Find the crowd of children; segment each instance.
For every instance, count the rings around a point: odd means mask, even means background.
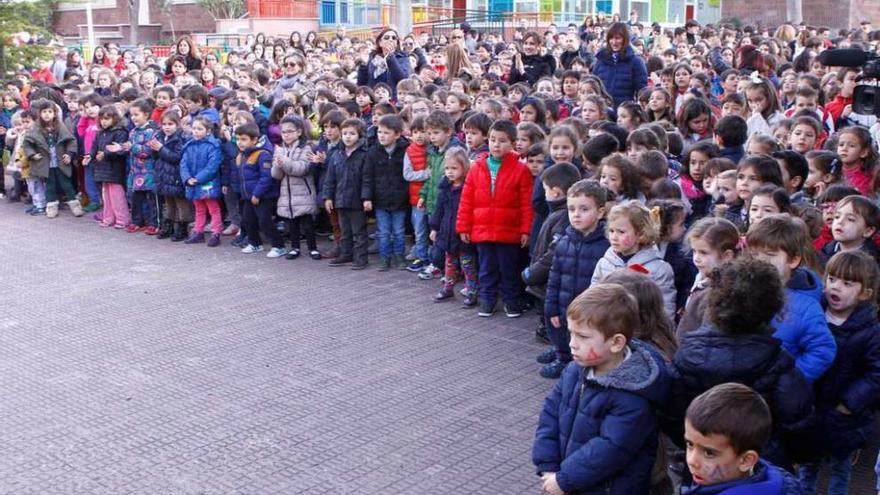
[[[6,83],[0,120],[13,181],[3,186],[10,201],[26,201],[28,214],[55,218],[64,204],[76,217],[90,212],[99,226],[217,248],[225,235],[244,253],[297,259],[304,239],[309,258],[361,271],[369,266],[373,235],[378,271],[407,270],[440,282],[432,301],[449,302],[461,280],[462,307],[491,318],[500,302],[507,317],[518,317],[534,308],[539,320],[536,335],[551,345],[537,357],[541,377],[558,379],[542,410],[532,453],[546,493],[669,493],[680,484],[687,494],[814,494],[821,463],[831,463],[829,494],[847,493],[853,459],[870,441],[880,400],[880,323],[877,318],[880,167],[877,118],[854,111],[853,96],[860,68],[824,68],[816,55],[831,46],[876,49],[880,34],[866,25],[833,38],[827,29],[784,24],[775,30],[689,24],[673,30],[589,18],[560,32],[554,24],[542,34],[517,28],[513,41],[463,28],[437,38],[382,29],[374,40],[356,41],[339,32],[332,40],[295,33],[286,41],[258,35],[241,51],[204,54],[188,36],[180,39],[166,61],[145,50],[97,47],[89,64],[72,50],[59,81],[22,72]],[[329,250],[319,251],[320,235],[332,236]]]

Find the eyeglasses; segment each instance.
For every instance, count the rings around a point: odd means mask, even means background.
[[[405,42],[404,45],[407,46],[414,46],[414,42]]]
[[[297,67],[298,65],[297,63],[293,62],[288,62],[284,64],[284,67]]]
[[[391,34],[387,34],[382,36],[382,40],[390,40],[395,41],[399,38],[395,35]]]
[[[297,129],[288,129],[280,131],[283,134],[293,134],[299,132],[299,130]]]

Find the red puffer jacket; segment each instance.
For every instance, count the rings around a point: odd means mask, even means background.
[[[486,155],[481,156],[468,173],[462,193],[456,225],[456,230],[459,234],[469,233],[471,242],[492,242],[512,244],[519,244],[522,235],[529,235],[533,216],[531,197],[534,179],[526,166],[519,162],[519,154],[510,151],[504,158],[497,174],[494,195],[491,190],[491,178]]]

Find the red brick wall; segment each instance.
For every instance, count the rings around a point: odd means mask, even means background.
[[[841,0],[833,4],[833,9],[827,0],[803,0],[803,12],[804,22],[810,25],[819,26],[826,26],[835,29],[847,27],[849,23],[848,19],[850,11],[850,0]]]
[[[877,0],[838,0],[832,3],[827,0],[802,0],[803,19],[808,25],[825,26],[836,29],[857,27],[862,20],[871,20],[875,26],[880,24],[880,7]],[[726,19],[737,17],[745,23],[760,23],[765,26],[774,26],[787,21],[786,4],[785,0],[722,0],[722,17]]]
[[[207,33],[215,32],[215,24],[213,17],[195,4],[172,5],[172,15],[175,21],[175,32],[180,33],[198,32]],[[86,23],[86,15],[85,10],[76,10],[74,11],[57,11],[53,13],[53,31],[64,36],[76,36],[78,32],[77,25]],[[117,9],[93,9],[93,21],[96,25],[109,24],[125,24],[129,23],[127,1],[117,0]],[[171,38],[171,30],[168,16],[164,15],[151,1],[150,16],[151,23],[162,24],[163,38]]]
[[[849,26],[847,27],[857,27],[864,20],[870,20],[874,29],[877,29],[880,24],[880,6],[876,0],[852,0],[852,7],[850,11]]]
[[[744,24],[752,24],[760,22],[763,25],[778,25],[785,21],[786,11],[785,0],[722,0],[722,19],[739,18]]]

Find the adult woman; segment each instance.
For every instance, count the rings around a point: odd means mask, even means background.
[[[305,67],[304,59],[298,52],[284,57],[282,66],[283,74],[279,79],[272,93],[274,103],[282,99],[284,91],[295,89],[304,82],[303,72]]]
[[[600,78],[613,99],[615,108],[624,101],[634,100],[639,91],[647,86],[648,81],[646,67],[644,61],[636,55],[630,44],[630,34],[627,25],[619,22],[611,25],[606,33],[606,46],[597,54],[593,74]]]
[[[306,36],[304,44],[308,47],[311,48],[315,48],[317,39],[317,33],[314,31],[309,31]]]
[[[175,44],[175,53],[183,57],[185,60],[187,70],[200,70],[202,67],[202,61],[197,48],[191,37],[187,35],[184,35],[179,38]],[[166,63],[165,74],[167,75],[171,74],[171,61],[173,57],[169,57],[169,63]]]
[[[408,55],[401,51],[398,34],[394,29],[384,28],[376,38],[376,49],[365,58],[358,61],[358,76],[357,80],[359,86],[366,85],[372,87],[381,82],[388,84],[392,90],[392,96],[396,96],[396,87],[398,82],[410,76],[412,71]]]
[[[106,48],[103,46],[97,46],[93,52],[92,63],[94,65],[110,66],[110,60],[107,54]]]
[[[463,45],[456,42],[453,42],[446,47],[446,54],[447,66],[446,75],[448,82],[460,76],[462,71],[467,71],[472,76],[474,76],[473,67],[468,58]]]
[[[301,34],[297,31],[295,31],[290,34],[289,41],[289,46],[296,49],[300,51],[304,51],[304,46],[302,40]]]
[[[530,86],[534,86],[537,81],[543,77],[552,77],[556,70],[556,62],[552,55],[541,55],[539,49],[543,41],[541,35],[533,31],[528,31],[523,38],[521,52],[516,54],[508,79],[508,83],[512,85],[518,82],[527,82]]]

